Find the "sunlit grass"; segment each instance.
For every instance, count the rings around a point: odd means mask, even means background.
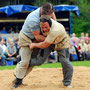
[[[44,64],[40,66],[35,66],[35,68],[61,68],[61,63],[46,63],[48,64]],[[90,67],[90,61],[75,61],[77,62],[73,61],[75,62],[71,62],[73,66],[81,66]],[[0,70],[4,70],[9,69],[7,70],[15,69],[16,65],[12,65],[14,66],[0,66]]]

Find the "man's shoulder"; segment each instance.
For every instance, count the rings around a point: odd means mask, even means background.
[[[56,29],[55,28],[58,30],[61,29],[65,29],[65,27],[60,23],[59,22],[52,19],[51,18],[52,22],[52,28]]]
[[[37,9],[30,13],[27,17],[28,20],[29,18],[34,20],[38,18],[36,17],[39,17],[40,13],[40,8]]]
[[[38,9],[30,13],[27,17],[25,21],[26,24],[24,25],[29,24],[30,26],[33,25],[31,26],[37,25],[38,25],[38,24],[40,21],[40,11],[39,13],[40,8],[38,8]]]

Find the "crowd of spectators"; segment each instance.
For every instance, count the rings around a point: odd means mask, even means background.
[[[6,65],[6,61],[9,60],[13,60],[15,63],[16,65],[17,61],[18,60],[16,60],[19,54],[19,47],[17,43],[18,40],[17,39],[14,34],[12,37],[13,38],[7,38],[4,42],[4,40],[0,35],[0,65],[5,66]]]
[[[70,44],[69,52],[70,54],[70,61],[83,61],[90,60],[90,38],[88,33],[85,34],[85,36],[83,32],[82,32],[80,37],[76,37],[75,33],[74,32],[70,38],[69,36]],[[13,58],[16,60],[14,60],[16,65],[19,55],[20,57],[19,52],[19,47],[17,43],[18,40],[14,34],[12,37],[13,38],[6,38],[6,39],[2,37],[1,32],[0,35],[0,65],[4,66],[5,64],[6,66],[6,60],[9,60]],[[58,62],[58,53],[55,51],[51,53],[48,59],[48,62],[50,62],[50,60],[55,60],[55,62]],[[8,33],[5,31],[5,27],[4,26],[3,30],[0,31],[4,34]]]
[[[69,50],[70,56],[70,61],[83,61],[90,60],[90,38],[88,33],[84,34],[84,32],[82,32],[80,37],[76,37],[76,34],[74,33],[72,33],[71,38],[69,35],[70,46]],[[57,57],[59,56],[58,55],[59,54],[54,54],[58,52],[53,52],[53,54],[51,53],[50,55],[51,59],[57,60],[56,61],[57,63],[58,59],[59,58],[56,58],[55,59],[56,55],[58,56]],[[49,60],[50,60],[50,59],[49,58]]]
[[[7,27],[3,27],[0,29],[0,33],[3,34],[12,34],[19,33],[20,30],[18,26],[18,28],[14,27],[6,28]]]
[[[84,60],[82,61],[90,60],[90,49],[89,51],[90,45],[90,38],[88,33],[85,34],[85,36],[83,32],[82,32],[80,37],[76,37],[75,33],[73,33],[70,39],[70,45],[71,43],[70,52],[70,60],[73,61],[79,61]],[[73,48],[72,49],[72,47],[73,47]]]

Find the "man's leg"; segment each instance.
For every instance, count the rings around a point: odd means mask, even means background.
[[[38,66],[43,64],[46,60],[50,54],[52,50],[52,48],[51,47],[47,47],[49,48],[41,49],[39,56],[35,57],[36,58],[31,58],[29,66]]]
[[[62,49],[64,50],[59,50],[57,51],[59,56],[59,60],[61,63],[63,70],[63,79],[64,77],[63,82],[64,86],[69,86],[71,84],[73,72],[73,68],[71,62],[69,60],[69,49]]]
[[[39,55],[36,57],[31,58],[27,72],[27,74],[31,71],[34,66],[38,66],[43,64],[46,60],[50,54],[52,50],[52,48],[50,47],[44,49],[40,49]],[[34,51],[33,52],[34,54]]]
[[[30,51],[29,47],[21,47],[20,50],[21,60],[17,65],[15,69],[16,80],[15,81],[14,86],[15,88],[19,86],[19,85],[17,84],[21,84],[22,80],[25,76],[27,71],[30,60],[31,55],[31,51]],[[19,82],[20,82],[21,83],[19,83]]]

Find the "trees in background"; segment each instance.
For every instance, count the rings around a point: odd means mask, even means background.
[[[80,11],[80,18],[78,18],[74,15],[73,14],[71,15],[72,16],[71,21],[72,23],[71,23],[71,26],[72,26],[72,32],[75,32],[77,34],[78,37],[82,31],[83,32],[85,33],[88,32],[90,34],[90,12],[89,12],[90,11],[90,1],[89,0],[73,0],[73,1],[76,1],[73,3],[79,7],[79,11]],[[77,1],[77,2],[76,2]]]

